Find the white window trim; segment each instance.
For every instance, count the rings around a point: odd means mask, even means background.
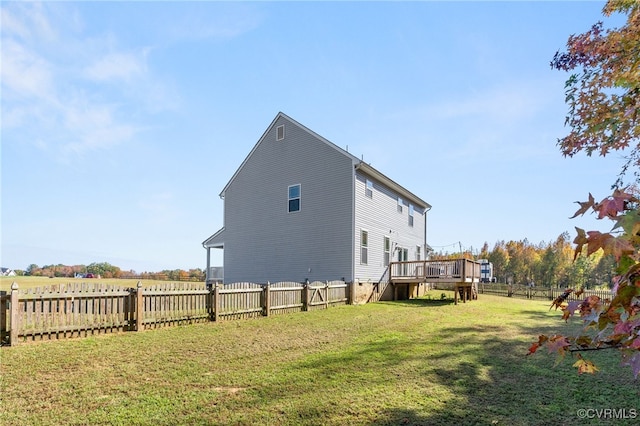
[[[369,235],[369,231],[366,229],[360,229],[360,264],[363,265],[368,265],[368,259],[369,239],[370,241]],[[366,251],[366,260],[364,263],[362,253],[364,248]],[[363,233],[366,233],[366,245],[363,245]]]
[[[408,221],[408,225],[411,227],[415,226],[414,225],[414,218],[413,214],[414,212],[414,208],[412,204],[409,204]]]
[[[365,181],[365,193],[366,197],[371,198],[373,197],[373,183],[371,180],[367,179]]]
[[[287,212],[290,213],[296,213],[301,211],[301,184],[292,184],[294,185],[289,185],[287,189]],[[299,193],[298,197],[291,198],[290,195],[290,190],[292,187],[296,187],[297,185],[299,188]],[[295,199],[299,199],[298,206],[298,210],[294,210],[294,211],[290,210],[290,206],[289,205],[290,201],[295,200]]]
[[[383,266],[389,266],[389,265],[391,261],[391,242],[390,237],[384,235],[383,240]]]
[[[285,128],[284,124],[276,127],[276,140],[279,141],[284,139],[285,137]]]

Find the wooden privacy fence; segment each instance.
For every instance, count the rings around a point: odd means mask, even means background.
[[[515,285],[488,283],[481,283],[479,286],[479,292],[483,294],[491,294],[509,297],[549,300],[552,301],[563,293],[564,289],[544,287],[533,287],[521,285]],[[581,300],[591,295],[596,295],[602,299],[613,299],[612,291],[604,290],[585,290],[580,296],[576,296],[575,293],[571,293],[568,298],[567,301]]]
[[[14,282],[10,292],[0,292],[0,339],[3,344],[17,345],[20,341],[66,338],[125,331],[135,331],[177,324],[247,318],[328,308],[333,305],[353,303],[352,285],[341,281],[307,283],[285,282],[270,284],[239,283],[220,285],[207,289],[204,283],[165,283],[144,287],[139,282],[136,288],[125,288],[99,283],[83,283],[21,289]]]

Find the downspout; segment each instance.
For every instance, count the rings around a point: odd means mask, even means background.
[[[427,212],[431,210],[432,206],[428,206],[425,210],[424,215],[424,257],[426,261],[427,259],[427,255],[428,251],[427,246],[428,248],[427,239]]]

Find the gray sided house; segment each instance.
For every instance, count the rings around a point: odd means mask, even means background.
[[[315,281],[338,280],[365,282],[379,282],[391,261],[424,259],[427,247],[426,236],[426,215],[430,205],[374,168],[284,114],[279,113],[223,189],[219,196],[224,200],[224,226],[203,242],[207,255],[207,272],[211,271],[210,256],[211,249],[224,249],[224,283],[243,282]]]

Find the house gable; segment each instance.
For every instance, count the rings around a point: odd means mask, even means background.
[[[224,199],[224,237],[212,236],[208,241],[224,244],[225,282],[244,281],[289,281],[348,279],[352,276],[353,182],[353,157],[280,112],[220,194]]]
[[[202,243],[205,249],[224,248],[225,282],[250,281],[254,282],[334,280],[379,279],[386,267],[385,260],[393,260],[392,253],[382,253],[386,236],[395,247],[411,247],[413,259],[417,252],[426,250],[425,217],[430,205],[374,168],[282,113],[278,113],[220,193],[224,201],[224,223],[222,228]],[[362,264],[361,238],[364,229],[369,238],[371,247],[369,259]],[[400,199],[408,205],[402,217],[397,215],[397,205]],[[409,209],[416,214],[414,225],[408,226]],[[368,184],[375,193],[375,197],[367,197]]]

